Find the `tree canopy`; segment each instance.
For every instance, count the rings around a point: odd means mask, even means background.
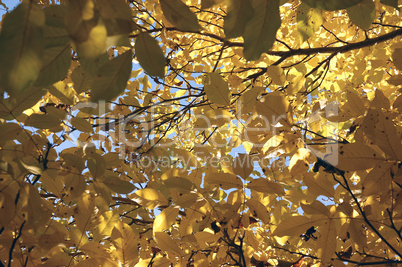
[[[7,11],[1,21],[0,44],[0,266],[298,266],[389,265],[402,263],[402,127],[400,111],[402,107],[402,21],[397,0],[64,0],[23,0],[13,11],[0,2]]]

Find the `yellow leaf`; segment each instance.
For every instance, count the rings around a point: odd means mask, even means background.
[[[172,252],[178,255],[182,255],[183,253],[182,251],[177,244],[167,233],[163,232],[155,232],[154,235],[154,239],[160,249],[165,252]]]
[[[13,220],[15,215],[16,215],[15,211],[16,206],[14,200],[16,196],[12,193],[10,189],[7,189],[0,192],[0,223],[1,227],[6,227]]]
[[[198,22],[196,15],[190,10],[188,6],[184,4],[181,0],[160,0],[161,7],[164,15],[170,23],[180,30],[185,31],[198,31],[201,27]]]
[[[82,132],[87,132],[92,133],[93,131],[92,125],[88,122],[88,120],[81,118],[74,117],[71,119],[71,123],[74,128]]]
[[[137,262],[139,257],[138,252],[139,251],[138,246],[138,236],[128,224],[119,221],[113,230],[111,235],[111,239],[116,248],[116,253],[117,257],[122,265],[123,266],[132,266]]]
[[[316,219],[310,218],[303,216],[297,215],[295,216],[291,216],[280,222],[276,229],[274,230],[273,235],[281,237],[282,236],[299,236],[312,226],[317,226],[321,224],[323,219],[320,218]]]
[[[351,218],[348,231],[350,234],[350,236],[356,244],[363,248],[367,247],[367,240],[366,231],[363,224],[361,223],[359,219],[357,219]]]
[[[268,180],[264,178],[257,178],[259,179],[254,179],[250,181],[247,185],[247,188],[259,192],[282,195],[285,193],[283,187],[277,183]]]
[[[369,196],[375,194],[375,195],[380,194],[386,194],[392,183],[392,178],[393,168],[395,163],[391,162],[383,162],[374,167],[362,180],[361,185],[362,183],[362,192],[363,196]]]
[[[140,205],[144,206],[149,209],[153,209],[156,207],[160,206],[164,206],[168,204],[168,202],[165,196],[161,194],[158,190],[150,188],[144,188],[146,189],[141,189],[136,191],[134,194],[130,195],[130,198],[135,201],[139,203]]]
[[[163,210],[162,210],[160,214],[156,216],[156,217],[153,224],[153,233],[161,232],[164,230],[169,230],[172,225],[176,223],[176,219],[179,212],[179,207],[175,207],[171,206],[167,208]]]
[[[241,109],[241,114],[245,115],[246,114],[253,111],[257,102],[257,98],[261,93],[264,89],[263,87],[253,87],[248,91],[243,94],[242,95],[239,100],[240,101]]]
[[[309,204],[305,204],[301,203],[301,207],[305,213],[313,215],[321,215],[325,216],[329,218],[330,216],[330,212],[328,208],[322,203],[316,200],[313,201],[313,202]]]
[[[84,194],[79,200],[76,208],[74,211],[74,219],[75,217],[77,227],[81,232],[84,236],[86,230],[92,229],[92,228],[97,222],[93,220],[96,219],[95,214],[95,210],[96,210],[95,206],[94,195]]]
[[[51,115],[52,114],[33,114],[29,116],[25,122],[25,126],[31,126],[40,129],[49,129],[54,128],[61,125],[61,120],[59,117]]]
[[[89,255],[89,257],[95,257],[101,255],[107,255],[107,251],[104,245],[101,244],[97,242],[96,242],[91,241],[87,243],[80,247],[80,249]]]
[[[158,44],[158,42],[147,33],[140,33],[137,38],[135,44],[136,57],[141,65],[147,73],[151,76],[157,76],[163,79],[165,72],[165,63],[166,59],[165,58],[162,50]]]
[[[249,208],[252,215],[260,219],[264,224],[268,224],[270,221],[270,214],[267,209],[260,201],[253,198],[249,198],[246,203]]]
[[[326,265],[331,262],[331,259],[335,254],[336,249],[337,245],[337,229],[333,220],[329,219],[323,223],[323,225],[319,228],[320,236],[317,240],[317,246],[318,250],[317,251],[322,263]]]
[[[402,70],[402,48],[395,48],[393,53],[392,54],[392,59],[393,63],[397,69]]]
[[[222,105],[226,106],[230,105],[230,93],[228,83],[223,79],[219,73],[214,72],[212,73],[208,73],[204,79],[204,89],[207,96],[209,100],[213,103],[218,105]]]
[[[329,163],[341,170],[348,171],[367,170],[365,169],[373,168],[377,163],[385,161],[384,160],[381,155],[370,147],[362,143],[349,143],[340,145],[337,149],[338,154],[334,154],[329,158],[325,158]]]
[[[220,239],[220,236],[209,232],[204,231],[195,233],[196,240],[201,249],[205,249],[209,247]]]
[[[362,128],[366,136],[376,145],[389,156],[393,159],[400,160],[402,159],[402,148],[401,139],[397,129],[389,116],[385,116],[381,110],[374,109],[370,109],[366,115],[363,121]]]
[[[323,21],[322,15],[322,11],[317,9],[312,8],[303,2],[298,6],[297,13],[297,28],[299,33],[301,34],[303,42],[310,38],[318,28],[322,25]]]
[[[106,163],[103,157],[100,155],[96,153],[94,153],[88,158],[87,162],[87,166],[94,178],[98,178],[104,174],[106,170]]]
[[[309,168],[309,164],[316,161],[316,157],[310,152],[310,150],[303,148],[299,148],[294,155],[293,155],[289,164],[289,167],[291,175],[297,175],[297,174],[306,172]]]
[[[108,187],[113,191],[119,194],[127,194],[132,192],[136,187],[131,183],[127,181],[122,180],[118,177],[112,176],[107,176],[106,178],[102,179],[102,183],[106,185]]]
[[[349,109],[350,107],[353,116],[357,116],[356,117],[364,114],[366,110],[366,108],[363,101],[362,100],[357,94],[348,90],[346,93],[348,101]]]
[[[73,105],[75,101],[74,100],[75,93],[73,89],[62,81],[60,81],[47,88],[50,93],[60,99],[64,104],[69,105]]]
[[[305,173],[303,176],[303,182],[308,188],[308,190],[307,190],[309,194],[317,196],[321,195],[329,197],[334,197],[335,195],[335,190],[333,185],[327,178],[325,173],[319,172],[320,173],[314,175],[313,173],[309,172],[310,173]]]
[[[21,126],[16,123],[4,123],[0,124],[0,142],[7,141],[15,139],[22,130]]]
[[[267,67],[267,72],[268,76],[272,79],[273,83],[280,86],[284,86],[284,84],[286,80],[286,78],[281,67],[273,65]]]
[[[244,179],[247,179],[252,172],[254,168],[254,163],[251,158],[250,155],[246,154],[238,154],[233,163],[233,170],[236,175],[238,175]]]
[[[205,179],[205,183],[208,184],[212,184],[219,185],[222,189],[227,190],[233,188],[242,188],[243,184],[240,178],[239,179],[236,175],[229,173],[211,173],[206,175]]]
[[[269,93],[256,104],[256,110],[258,114],[262,115],[264,120],[268,121],[271,125],[275,126],[279,123],[284,124],[282,125],[286,126],[290,125],[287,119],[287,114],[289,103],[283,94],[279,92],[275,92],[273,93]]]
[[[171,177],[164,181],[164,185],[168,188],[170,188],[178,191],[182,194],[186,194],[193,190],[195,187],[195,186],[191,181],[186,178],[178,177]]]

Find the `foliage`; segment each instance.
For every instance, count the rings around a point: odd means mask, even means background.
[[[401,143],[402,27],[397,0],[146,0],[91,0],[35,1],[25,0],[2,17],[0,38],[0,158],[0,259],[3,266],[308,266],[315,264],[325,266],[392,264],[402,263],[402,147]]]

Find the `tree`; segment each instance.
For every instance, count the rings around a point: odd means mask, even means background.
[[[397,0],[228,0],[112,0],[24,1],[3,16],[0,37],[0,158],[0,259],[3,266],[307,266],[315,264],[326,266],[393,264],[402,263],[402,178],[401,111],[402,27]]]

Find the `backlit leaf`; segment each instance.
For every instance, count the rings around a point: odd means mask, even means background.
[[[124,266],[133,266],[138,260],[139,255],[138,254],[138,237],[131,227],[127,223],[118,222],[112,232],[112,239],[114,244],[116,248],[116,255],[120,262]]]
[[[196,15],[190,10],[188,6],[184,4],[181,0],[160,0],[161,7],[164,15],[170,23],[180,30],[187,31],[196,31],[202,28],[201,27],[198,22]]]
[[[154,236],[154,239],[158,246],[162,251],[173,252],[178,255],[180,255],[183,253],[177,244],[167,233],[163,232],[156,232]]]
[[[380,1],[382,4],[390,6],[396,8],[394,9],[398,9],[398,0],[380,0]]]
[[[161,211],[162,212],[158,215],[156,217],[153,224],[153,233],[156,234],[157,232],[161,232],[164,230],[168,230],[175,223],[179,212],[179,208],[171,206],[167,208]]]
[[[298,215],[296,216],[291,216],[280,222],[280,223],[276,229],[274,230],[273,235],[278,236],[298,236],[303,233],[309,228],[312,226],[316,226],[322,223],[322,219],[314,219],[303,216]]]
[[[338,153],[332,156],[328,161],[339,169],[341,170],[348,171],[365,170],[374,167],[378,163],[384,160],[380,154],[368,146],[364,144],[360,143],[350,143],[348,144],[343,144],[338,147]]]
[[[64,103],[67,105],[73,105],[74,103],[74,99],[75,93],[73,89],[62,81],[55,83],[47,88],[49,92],[58,98]]]
[[[270,221],[270,215],[266,207],[258,200],[251,198],[252,199],[248,199],[246,203],[250,210],[251,214],[256,217],[260,219],[264,223],[269,223]]]
[[[204,89],[206,94],[208,98],[211,102],[219,105],[223,105],[225,106],[230,105],[230,93],[228,83],[223,79],[219,73],[214,72],[212,73],[208,73],[204,79]]]
[[[224,31],[227,38],[233,38],[238,37],[244,34],[244,31],[247,23],[252,17],[254,11],[250,0],[231,0],[229,2],[227,14],[224,21]]]
[[[121,180],[120,178],[112,176],[109,176],[104,179],[102,179],[102,183],[104,184],[112,190],[117,193],[122,194],[126,194],[131,193],[134,189],[135,191],[135,186],[129,182],[127,181]]]
[[[205,183],[219,185],[222,189],[227,190],[233,188],[240,188],[244,185],[243,184],[240,178],[239,179],[236,175],[229,173],[214,173],[206,175],[205,179]]]
[[[257,178],[259,179],[254,179],[250,181],[247,185],[247,188],[259,192],[261,192],[273,194],[282,195],[285,193],[283,187],[281,186],[277,183],[270,181],[264,178]]]
[[[328,0],[324,1],[318,0],[303,0],[303,2],[314,8],[322,9],[325,10],[332,11],[349,8],[363,1],[364,0]]]
[[[262,115],[264,119],[273,125],[275,125],[279,123],[283,123],[284,125],[288,125],[287,118],[287,111],[289,103],[282,93],[278,92],[269,93],[256,104],[256,110],[258,114]]]
[[[111,60],[106,63],[99,69],[98,73],[93,82],[93,86],[91,92],[91,102],[97,102],[103,100],[107,101],[113,99],[123,92],[126,87],[128,79],[129,79],[132,65],[132,54],[130,50],[129,50],[124,53]]]
[[[43,29],[45,22],[45,16],[41,7],[34,2],[26,0],[19,4],[18,7],[8,14],[6,16],[3,21],[0,36],[0,57],[2,60],[0,67],[0,86],[9,93],[13,95],[17,95],[33,84],[38,77],[42,62],[44,47]]]
[[[0,140],[1,142],[15,139],[17,136],[22,130],[21,126],[15,123],[2,123],[4,124],[0,124]]]
[[[322,24],[323,23],[322,12],[321,10],[312,8],[303,2],[298,6],[297,13],[297,28],[302,37],[302,40],[305,41],[311,37],[315,32]]]
[[[64,18],[66,11],[66,7],[62,5],[53,5],[45,8],[44,10],[46,17],[46,24],[44,28],[44,44],[45,50],[44,50],[42,66],[37,80],[34,85],[41,86],[46,86],[57,82],[64,79],[67,75],[70,66],[72,54],[71,48],[70,39],[64,25]]]
[[[363,29],[364,30],[368,30],[373,22],[376,16],[376,10],[374,2],[371,0],[364,0],[359,3],[347,9],[347,13],[351,21],[359,27]]]
[[[280,86],[283,86],[286,80],[286,78],[283,72],[282,68],[277,66],[272,65],[267,67],[267,72],[268,76],[272,79],[273,83]]]
[[[253,170],[254,168],[254,162],[253,162],[251,157],[247,154],[238,154],[233,163],[233,170],[236,175],[238,175],[244,179],[247,179]]]
[[[155,189],[149,188],[144,188],[146,189],[142,189],[138,190],[130,196],[133,200],[138,202],[140,204],[150,209],[154,209],[155,207],[160,206],[166,205],[169,203],[168,202],[165,196]]]
[[[402,159],[402,146],[401,139],[393,122],[389,117],[384,115],[381,110],[370,109],[366,115],[363,121],[362,129],[367,137],[385,152],[389,156],[393,159]]]
[[[254,12],[255,10],[253,17],[248,21],[243,35],[244,41],[244,49],[243,53],[246,59],[250,61],[259,59],[262,53],[269,51],[275,41],[276,33],[279,28],[281,24],[281,20],[279,12],[279,0],[266,1],[264,0],[257,0],[253,2]]]
[[[402,48],[395,48],[395,49],[392,55],[393,64],[400,70],[402,70]]]
[[[136,56],[139,62],[144,69],[149,75],[153,76],[157,76],[163,79],[165,72],[165,62],[166,60],[164,56],[161,48],[159,47],[158,42],[147,33],[140,33],[137,38],[135,44],[135,48]]]

